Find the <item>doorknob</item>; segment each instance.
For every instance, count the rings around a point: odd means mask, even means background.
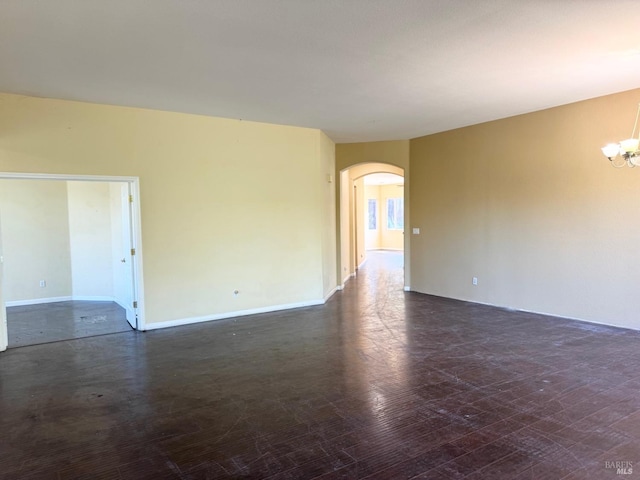
[[[124,258],[122,258],[121,261],[121,263],[126,263],[126,259]]]

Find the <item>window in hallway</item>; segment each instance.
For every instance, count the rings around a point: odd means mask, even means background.
[[[404,213],[403,198],[388,198],[387,201],[387,228],[391,230],[403,230],[404,226]]]

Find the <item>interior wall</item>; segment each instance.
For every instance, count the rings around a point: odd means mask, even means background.
[[[614,169],[601,153],[600,146],[626,138],[632,127],[640,95],[640,89],[528,114],[418,138],[411,141],[411,226],[421,228],[421,235],[412,235],[411,265],[413,290],[443,296],[633,328],[640,328],[640,297],[637,293],[640,276],[640,171],[636,169]],[[478,277],[478,286],[471,285],[473,276]]]
[[[354,224],[354,233],[352,238],[354,239],[354,250],[355,254],[354,259],[355,262],[353,266],[354,271],[366,261],[366,254],[365,235],[366,229],[364,219],[364,212],[366,211],[365,200],[365,190],[364,179],[361,177],[353,180],[354,192],[353,212]]]
[[[338,173],[340,181],[337,187],[340,201],[337,207],[339,222],[339,229],[337,242],[340,262],[337,267],[342,286],[348,280],[353,272],[352,268],[353,246],[352,238],[351,234],[352,230],[351,200],[352,190],[352,184],[349,176],[349,172],[346,170]]]
[[[335,239],[336,212],[335,175],[335,145],[325,133],[319,131],[319,148],[320,168],[319,177],[325,181],[319,182],[321,189],[322,225],[333,225],[333,228],[324,228],[321,230],[322,238],[322,250],[323,296],[326,297],[334,292],[338,285],[338,281],[336,268],[337,256],[337,249]]]
[[[0,180],[0,212],[2,220],[2,237],[4,264],[4,300],[9,305],[70,299],[72,294],[72,279],[69,234],[67,187],[65,182],[37,180]],[[40,287],[40,281],[44,281],[46,286]]]
[[[2,241],[2,210],[0,207],[0,351],[4,351],[8,346],[8,333],[6,313],[6,309],[4,308],[5,302],[4,266],[4,257]]]
[[[335,239],[335,223],[329,224],[330,215],[323,215],[323,197],[320,193],[328,178],[321,173],[320,142],[330,151],[333,143],[318,130],[193,115],[1,94],[0,99],[0,171],[13,172],[130,176],[140,177],[145,297],[147,324],[205,320],[220,314],[316,303],[323,301],[323,263],[331,254],[323,255],[322,232],[328,230],[330,237]]]
[[[98,300],[111,301],[114,297],[114,265],[112,247],[112,237],[111,226],[112,220],[110,187],[108,183],[71,181],[66,183],[67,187],[69,234],[72,280],[72,296],[78,300]]]

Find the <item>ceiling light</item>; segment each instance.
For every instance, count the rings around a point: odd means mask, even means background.
[[[638,123],[638,119],[640,115],[640,104],[639,106],[631,136],[631,137],[618,143],[612,143],[605,146],[601,149],[603,153],[611,162],[613,166],[619,168],[626,165],[630,167],[640,166],[640,151],[639,147],[640,143],[640,131],[639,133],[639,137],[635,137]]]

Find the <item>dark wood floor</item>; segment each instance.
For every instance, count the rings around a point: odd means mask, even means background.
[[[9,341],[9,348],[107,334],[132,330],[127,321],[125,310],[115,302],[81,301],[64,301],[60,302],[11,307],[7,308],[7,318]]]
[[[208,478],[305,479],[369,478],[374,479],[581,479],[634,478],[640,475],[640,333],[403,292],[399,257],[386,252],[371,257],[361,274],[323,306],[144,333],[132,332],[19,348],[0,354],[0,477],[8,479],[204,479]],[[633,474],[620,477],[617,466],[631,467]]]

